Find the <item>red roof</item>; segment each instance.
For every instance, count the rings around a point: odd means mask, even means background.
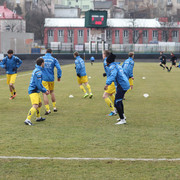
[[[9,9],[5,7],[7,6],[0,6],[0,19],[23,19],[23,17],[16,14],[12,11]]]

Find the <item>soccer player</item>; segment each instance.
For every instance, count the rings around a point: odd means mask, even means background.
[[[169,71],[168,67],[166,65],[166,57],[163,53],[163,51],[160,52],[160,58],[159,56],[160,62],[160,66],[163,67],[163,71],[166,67],[167,71]]]
[[[7,54],[9,54],[4,58],[3,59],[1,63],[1,67],[5,69],[6,70],[7,78],[7,83],[9,86],[10,91],[11,95],[10,100],[14,99],[16,96],[16,92],[15,87],[14,85],[16,80],[17,74],[17,69],[21,66],[22,62],[22,60],[18,58],[19,57],[13,55],[13,50],[8,50]]]
[[[28,90],[28,94],[29,94],[32,105],[32,108],[30,109],[26,119],[24,122],[27,125],[33,125],[31,121],[32,116],[36,113],[36,121],[38,122],[46,120],[40,116],[40,109],[42,105],[41,99],[40,96],[40,91],[47,94],[48,96],[49,92],[42,84],[42,70],[44,66],[44,60],[42,58],[38,58],[36,61],[36,66],[32,74],[29,87]]]
[[[124,72],[126,76],[129,80],[130,86],[130,90],[129,88],[128,92],[133,89],[133,82],[134,78],[133,74],[134,62],[134,52],[129,52],[128,57],[129,55],[129,58],[125,60],[122,66]]]
[[[45,88],[50,91],[51,99],[53,106],[54,113],[55,112],[57,112],[56,104],[56,100],[54,90],[54,69],[56,66],[57,72],[57,81],[60,82],[62,74],[62,71],[59,63],[57,59],[52,56],[52,51],[51,49],[47,49],[45,56],[41,57],[44,59],[44,67],[42,73],[43,71],[42,78],[42,83]],[[46,110],[45,115],[47,115],[52,112],[50,110],[48,96],[44,93],[43,92],[43,97]]]
[[[117,85],[116,89],[115,102],[115,106],[120,118],[120,120],[117,124],[116,122],[117,125],[126,124],[126,120],[124,114],[124,110],[123,99],[126,92],[130,87],[129,82],[126,76],[123,71],[122,67],[118,64],[114,62],[116,57],[115,55],[111,53],[107,58],[107,66],[108,66],[110,70],[109,75],[107,78],[105,88],[104,86],[104,90],[107,90],[109,85],[111,85],[113,81]]]
[[[171,59],[169,60],[173,63],[170,65],[169,73],[171,71],[172,67],[173,66],[177,67],[176,63],[177,61],[177,57],[174,55],[175,54],[171,52]]]
[[[93,65],[93,64],[95,60],[96,59],[92,56],[91,55],[90,62],[91,60],[91,65]]]
[[[74,55],[73,53],[75,60],[75,66],[77,77],[78,82],[80,89],[86,94],[83,97],[85,98],[89,96],[89,98],[92,98],[93,96],[93,94],[92,94],[90,85],[88,84],[88,80],[86,72],[84,60],[80,57],[78,52],[74,52]],[[84,85],[88,88],[89,94],[88,94],[82,84],[86,84]]]
[[[107,91],[106,89],[103,95],[103,98],[106,103],[110,109],[111,111],[108,115],[108,116],[112,116],[117,115],[114,105],[114,102],[115,98],[114,94],[116,91],[115,85],[113,81],[112,84],[108,86]],[[107,58],[110,54],[111,53],[107,50],[106,49],[103,53],[103,56],[104,62],[103,62],[105,73],[103,73],[103,76],[105,77],[107,76],[108,78],[109,74],[109,66],[108,68],[106,60]]]

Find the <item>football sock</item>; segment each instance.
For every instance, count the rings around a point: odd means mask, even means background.
[[[116,103],[115,106],[119,115],[120,119],[124,119],[124,114],[123,116],[124,112],[124,109],[122,101],[120,101]]]
[[[108,98],[106,98],[104,99],[106,103],[109,107],[111,110],[112,111],[114,111],[114,106],[110,99]]]
[[[172,68],[173,67],[170,67],[170,72]]]
[[[15,87],[13,90],[14,93],[16,93]]]
[[[166,69],[169,70],[169,69],[166,65]]]
[[[115,95],[113,94],[114,95],[110,96],[110,98],[113,104],[114,104],[115,99]]]
[[[127,92],[131,91],[131,86],[127,91]]]
[[[87,87],[90,95],[91,92],[91,88],[89,84],[88,83],[86,87]]]
[[[13,91],[10,92],[11,94],[12,97],[14,94],[14,92]]]
[[[86,93],[86,91],[84,87],[82,86],[84,85],[80,85],[80,89],[85,93]]]
[[[45,105],[46,111],[49,111],[50,109],[49,105]]]
[[[52,102],[53,106],[53,108],[56,108],[56,102]]]
[[[160,66],[164,68],[164,67],[161,63]]]
[[[36,113],[36,117],[38,118],[42,117],[40,115],[40,112],[41,108],[39,108],[41,107],[37,108]]]
[[[33,107],[32,107],[29,112],[27,116],[27,119],[30,120],[31,120],[32,117],[35,112],[36,114],[36,109]]]

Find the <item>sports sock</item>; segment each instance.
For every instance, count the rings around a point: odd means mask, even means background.
[[[164,67],[161,63],[160,66],[164,68]]]
[[[87,87],[90,95],[91,92],[91,88],[89,84],[88,83],[86,87]]]
[[[106,98],[104,99],[106,103],[109,107],[111,110],[112,111],[114,111],[114,106],[110,99],[108,98]]]
[[[115,97],[114,93],[111,97],[110,95],[110,98],[114,106]]]
[[[131,91],[131,87],[126,91],[129,92]]]
[[[172,67],[171,66],[169,71],[171,71]]]
[[[53,106],[53,108],[56,108],[56,102],[52,102]]]
[[[49,111],[50,109],[49,105],[45,105],[46,111]]]
[[[14,94],[14,92],[13,91],[10,92],[11,94],[12,97]]]
[[[120,101],[116,103],[115,106],[119,115],[120,119],[124,119],[124,114],[123,116],[124,112],[124,109],[122,101]]]
[[[36,117],[38,118],[42,117],[40,115],[40,112],[41,108],[39,108],[41,107],[37,108],[36,113]]]
[[[33,107],[32,107],[29,112],[27,116],[27,119],[30,120],[31,120],[31,116],[32,117],[35,112],[36,114],[36,109]]]
[[[86,93],[86,91],[84,87],[82,86],[84,85],[80,85],[80,89],[85,93]]]
[[[169,70],[169,69],[166,65],[166,69]]]
[[[13,90],[14,93],[16,93],[15,87]]]

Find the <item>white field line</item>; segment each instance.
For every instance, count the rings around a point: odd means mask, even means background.
[[[17,159],[34,160],[69,160],[86,161],[143,161],[147,162],[149,161],[153,162],[164,161],[171,161],[175,162],[176,161],[180,161],[180,158],[175,158],[171,159],[165,158],[85,158],[73,157],[69,158],[61,157],[31,157],[15,156],[0,156],[0,159]]]
[[[31,73],[33,72],[25,74],[19,75],[17,75],[17,79],[19,77],[24,77],[25,76],[33,74]],[[63,68],[62,69],[66,68],[64,67],[68,67],[73,64],[69,64],[71,65],[66,65],[62,66]],[[0,81],[6,80],[8,78],[1,78]]]

